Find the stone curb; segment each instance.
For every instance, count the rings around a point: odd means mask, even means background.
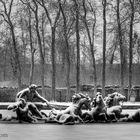
[[[136,103],[124,103],[122,107],[124,109],[139,109],[140,107],[140,102]],[[68,107],[70,103],[51,103],[52,107],[54,107],[54,108],[62,110]],[[0,110],[4,110],[7,109],[8,105],[12,104],[14,102],[1,102],[0,105]],[[35,102],[36,105],[40,108],[44,110],[50,110],[51,108],[47,106],[46,105],[39,102]]]

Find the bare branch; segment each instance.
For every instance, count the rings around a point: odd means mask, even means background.
[[[40,6],[42,6],[44,9],[47,16],[47,17],[49,21],[50,25],[52,27],[52,20],[51,21],[50,15],[46,6],[45,6],[44,0],[41,0],[41,2],[39,2],[39,0],[36,1],[40,4]],[[42,2],[42,3],[41,3]]]
[[[10,4],[9,9],[8,15],[10,16],[13,3],[13,0],[11,0]]]
[[[27,2],[27,0],[26,1],[25,3],[24,0],[20,0],[21,2],[29,8],[34,12],[35,12],[35,11],[31,5],[30,6],[30,2]]]
[[[2,3],[4,7],[5,14],[8,15],[6,5],[4,1],[2,0],[0,0],[1,4]]]
[[[70,30],[71,30],[75,20],[72,20],[72,21],[68,29],[67,34],[69,34],[70,34]],[[68,39],[70,36],[71,35],[69,35]]]
[[[9,23],[5,16],[3,15],[5,14],[0,13],[0,16],[2,16],[4,20],[4,22],[5,20],[7,24],[8,23],[9,25]]]
[[[42,6],[43,8],[42,0],[36,0],[38,4]]]
[[[55,20],[54,25],[55,27],[60,16],[60,8],[59,6],[59,12],[58,10]]]

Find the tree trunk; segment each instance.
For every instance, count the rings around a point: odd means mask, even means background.
[[[93,65],[93,69],[94,81],[94,97],[96,95],[97,91],[97,79],[96,66],[96,62],[94,52],[94,40],[95,34],[94,36],[95,30],[94,32],[95,28],[95,25],[93,25],[93,38],[92,36],[93,40],[93,45],[91,45],[91,51],[93,64],[91,65]]]
[[[15,55],[14,59],[17,71],[18,87],[18,90],[22,89],[21,88],[22,83],[21,82],[21,75],[22,77],[21,72],[21,67],[19,57],[19,53],[17,49],[16,41],[15,37],[14,28],[12,24],[10,24],[11,33],[13,42],[14,51]]]
[[[133,45],[133,28],[134,14],[134,0],[128,0],[130,1],[131,9],[131,13],[130,26],[129,41],[129,90],[127,98],[128,101],[129,99],[129,97],[132,91],[131,92],[132,84],[132,70],[133,56],[133,49],[132,51]]]
[[[56,81],[56,60],[55,55],[56,57],[55,52],[56,54],[55,47],[55,27],[50,28],[52,29],[52,40],[51,44],[52,48],[51,49],[52,63],[52,100],[55,100],[55,95]]]
[[[21,34],[23,48],[23,55],[24,53],[23,58],[24,56],[23,61],[24,59],[23,66],[23,72],[24,70],[26,66],[25,67],[26,63],[26,44],[25,40],[24,35],[23,25],[21,25],[21,29],[22,35]],[[22,19],[21,23],[23,21]]]
[[[33,82],[34,68],[34,57],[35,49],[33,47],[32,34],[31,20],[31,12],[29,11],[30,12],[29,15],[30,13],[29,18],[29,29],[28,27],[29,35],[30,43],[31,57],[31,62],[30,69],[29,82],[30,86]]]
[[[75,27],[76,33],[76,42],[77,54],[77,58],[76,71],[77,69],[76,74],[76,86],[77,94],[80,90],[80,44],[79,46],[80,42],[79,29],[79,9],[77,1],[78,0],[74,0],[75,4],[76,14],[76,23]]]
[[[9,52],[10,50],[9,54],[10,58],[10,62],[12,70],[13,76],[12,74],[12,79],[15,80],[17,79],[17,69],[16,69],[14,57],[12,44],[9,44]]]
[[[92,37],[91,39],[90,31],[88,27],[86,16],[87,14],[86,15],[87,12],[85,4],[85,0],[83,0],[84,15],[84,22],[86,29],[87,33],[90,46],[90,48],[92,59],[93,72],[94,78],[94,91],[92,95],[92,97],[94,97],[97,91],[97,84],[96,69],[96,65],[94,51],[94,44],[95,30],[96,21],[96,17],[95,16],[95,20],[93,24],[92,31]]]
[[[106,0],[101,1],[103,2],[103,60],[102,75],[102,92],[104,98],[105,96],[105,88],[106,76],[106,72],[105,74],[106,70]]]
[[[45,31],[44,25],[45,17],[43,13],[42,16],[42,25],[41,23],[42,27],[42,44],[43,50],[42,48],[44,59],[45,61],[45,34],[44,29]]]
[[[42,90],[42,94],[45,98],[45,92],[44,79],[44,67],[45,61],[44,63],[44,58],[42,50],[42,46],[40,34],[39,29],[39,27],[38,22],[39,24],[38,17],[38,10],[37,8],[35,12],[36,26],[36,30],[38,41],[40,55],[40,59],[41,71],[41,80]]]
[[[121,71],[120,76],[121,82],[120,80],[121,84],[120,82],[121,88],[121,93],[125,92],[124,91],[124,48],[122,40],[122,32],[121,28],[120,15],[120,10],[119,6],[120,4],[120,0],[116,0],[117,4],[117,17],[118,31],[119,44],[120,48],[120,64],[121,62],[120,67]]]
[[[67,65],[66,70],[67,68],[66,73],[66,81],[67,91],[66,98],[66,102],[69,101],[70,97],[70,58],[69,49],[69,45],[67,33],[67,29],[66,16],[64,12],[60,1],[59,2],[60,9],[63,17],[63,23],[64,31],[63,35],[65,40],[66,50]]]
[[[6,78],[6,73],[7,61],[7,49],[5,49],[4,54],[4,61],[3,74],[3,79],[5,82]]]
[[[35,49],[31,49],[31,62],[30,69],[29,82],[30,86],[33,82],[34,72],[34,57]]]

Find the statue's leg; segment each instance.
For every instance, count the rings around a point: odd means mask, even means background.
[[[43,118],[43,116],[34,103],[28,103],[29,110],[30,110],[33,115],[36,115],[40,117],[41,118]]]

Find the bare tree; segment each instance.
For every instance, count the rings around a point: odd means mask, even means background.
[[[30,44],[31,58],[30,75],[29,73],[29,84],[32,84],[33,83],[34,71],[34,55],[36,50],[33,45],[33,41],[32,28],[32,13],[29,7],[27,7],[28,9],[27,8],[28,12],[28,25],[29,39]]]
[[[106,69],[106,7],[107,3],[106,0],[102,0],[103,10],[103,60],[102,75],[102,93],[105,98],[105,88],[106,74],[105,75]]]
[[[117,17],[118,31],[119,42],[120,50],[120,61],[121,65],[120,63],[121,71],[120,75],[121,83],[121,91],[123,94],[124,86],[124,49],[122,39],[122,31],[120,17],[120,0],[116,0],[117,6]]]
[[[133,43],[133,29],[134,15],[134,2],[136,1],[132,0],[129,0],[131,9],[131,13],[130,26],[129,41],[129,90],[127,98],[128,101],[129,99],[129,97],[132,91],[131,92],[132,84],[132,71],[133,57],[133,50],[132,49],[134,44]]]
[[[12,21],[11,14],[12,9],[13,5],[13,0],[9,0],[11,1],[7,4],[6,2],[8,1],[0,0],[1,5],[2,3],[3,10],[0,11],[0,16],[2,16],[4,20],[8,25],[10,29],[12,38],[12,44],[14,51],[14,60],[15,64],[14,64],[17,70],[17,74],[18,84],[19,89],[20,89],[22,84],[21,79],[21,74],[22,76],[21,71],[21,67],[20,63],[19,54],[17,47],[16,37],[15,36],[14,25]]]
[[[96,20],[96,9],[97,11],[96,7],[95,10],[90,2],[89,1],[90,8],[93,14],[94,18],[94,19],[91,32],[90,31],[89,26],[88,28],[88,24],[87,21],[88,23],[87,18],[87,11],[86,7],[85,0],[83,0],[83,5],[84,13],[83,20],[87,33],[90,46],[90,48],[92,59],[93,70],[94,80],[94,94],[96,94],[97,90],[97,83],[96,68],[96,64],[94,52],[94,42],[95,34]]]
[[[63,7],[61,1],[62,0],[59,0],[60,11],[61,11],[63,19],[63,25],[64,31],[63,35],[65,40],[66,49],[66,53],[67,67],[67,71],[66,69],[67,73],[67,74],[66,78],[67,76],[66,80],[67,78],[66,82],[67,80],[66,86],[67,84],[67,90],[66,101],[70,100],[69,99],[70,91],[70,57],[69,46],[68,37],[67,30],[68,32],[67,25],[67,21],[64,9],[65,4]]]
[[[41,34],[42,38],[42,46],[44,58],[45,60],[45,48],[46,44],[45,39],[45,21],[46,17],[44,11],[41,16],[41,32],[42,36]]]
[[[76,86],[77,94],[79,92],[80,88],[80,42],[79,27],[79,5],[78,0],[74,0],[74,3],[76,15],[75,17],[76,19],[75,18],[76,22],[75,24],[76,38],[76,47],[77,49],[76,48],[77,54],[77,58],[76,73]]]
[[[26,5],[30,8],[30,11],[31,9],[33,13],[35,18],[35,26],[38,42],[39,50],[40,54],[40,58],[41,70],[41,78],[42,92],[43,96],[45,96],[45,92],[44,81],[44,66],[45,62],[43,52],[42,46],[41,37],[39,29],[39,22],[38,15],[39,11],[38,2],[37,4],[36,0],[29,1],[27,0],[23,1],[25,0],[21,0],[22,3]]]
[[[37,0],[37,1],[43,8],[45,12],[49,22],[51,29],[51,49],[52,65],[52,95],[51,99],[55,100],[55,96],[56,80],[56,61],[55,56],[56,58],[55,42],[55,36],[57,24],[60,14],[60,9],[56,12],[56,16],[57,17],[53,18],[52,20],[50,14],[46,5],[46,2],[43,0],[39,1],[41,0]],[[54,23],[53,20],[53,19],[54,19]]]

